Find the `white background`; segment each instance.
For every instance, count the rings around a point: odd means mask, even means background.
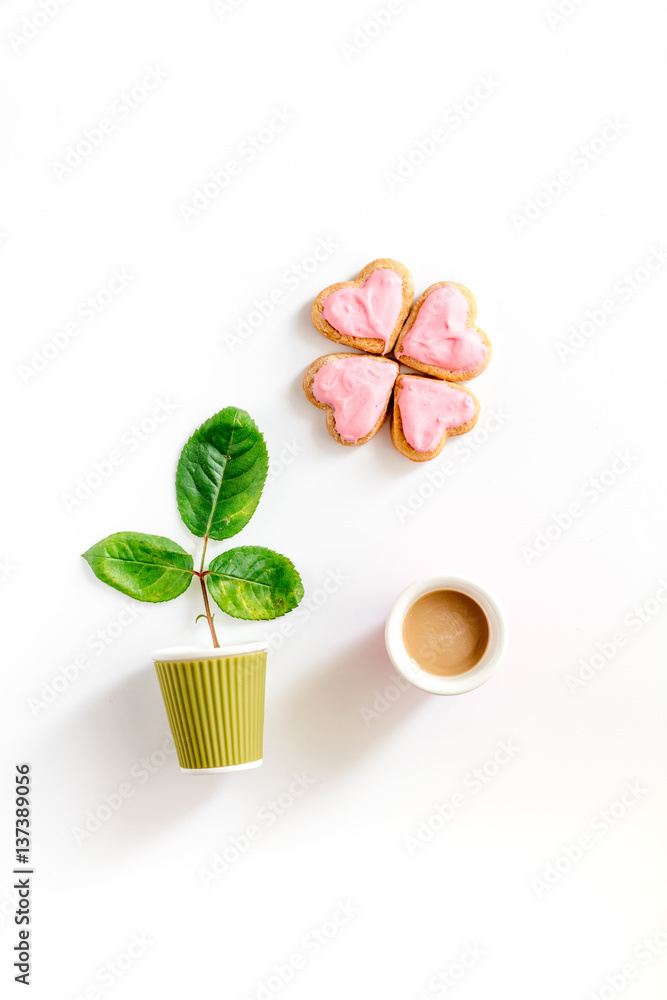
[[[664,191],[664,8],[655,0],[586,0],[558,21],[555,3],[406,1],[382,30],[364,27],[385,3],[242,0],[226,4],[70,0],[25,42],[26,17],[43,22],[37,2],[3,0],[0,17],[3,52],[2,364],[3,503],[1,608],[5,624],[1,899],[2,980],[12,977],[13,764],[29,760],[34,778],[33,998],[144,997],[429,998],[660,998],[667,982],[665,880],[665,611],[654,595],[667,598],[664,444],[664,265],[626,281],[667,238]],[[114,530],[164,534],[196,552],[197,544],[177,518],[172,478],[181,446],[197,424],[230,403],[248,409],[266,435],[275,470],[257,513],[239,540],[283,550],[301,570],[312,609],[270,658],[263,768],[224,777],[187,777],[161,752],[168,726],[148,652],[158,646],[207,641],[197,591],[115,626],[126,600],[97,581],[78,554]],[[308,321],[314,294],[379,256],[393,256],[412,269],[418,294],[435,280],[452,279],[470,286],[495,349],[492,364],[471,386],[483,404],[476,438],[452,440],[431,466],[414,465],[393,450],[387,428],[359,450],[337,446],[299,388],[304,368],[331,347]],[[381,640],[384,618],[397,593],[418,576],[443,571],[473,576],[494,591],[508,614],[512,635],[507,660],[486,687],[452,700],[398,689]],[[188,223],[181,207],[232,158],[242,171]],[[262,836],[206,888],[202,872],[252,824]],[[115,268],[133,278],[91,324],[79,304],[106,287]],[[106,116],[115,127],[79,164],[57,176],[56,166]],[[295,118],[250,162],[239,146],[270,122],[277,108]],[[95,832],[82,840],[76,830],[128,781],[133,795]],[[316,956],[306,935],[334,917],[341,901],[357,911]],[[520,749],[475,794],[468,774],[493,758],[502,739]],[[466,804],[418,849],[409,840],[459,791]],[[153,68],[167,77],[128,115],[111,110]],[[566,357],[557,349],[611,298],[615,311]],[[79,503],[66,499],[116,449],[123,462]],[[285,300],[236,345],[238,324],[277,288]],[[271,824],[263,817],[304,771],[313,784]],[[445,977],[467,945],[484,954],[448,994]],[[619,801],[628,782],[642,789],[606,834],[598,814]],[[222,621],[221,639],[269,636],[279,627]],[[297,952],[306,963],[283,988],[260,989]],[[80,330],[37,371],[39,353],[73,320]],[[310,273],[287,281],[321,240],[337,245]],[[571,691],[568,682],[600,645],[592,679]],[[346,579],[321,607],[311,601],[331,572]],[[448,457],[456,470],[436,490],[424,477]],[[427,158],[413,153],[440,126],[447,137]],[[585,835],[593,844],[576,865],[562,854]],[[151,942],[129,967],[125,955],[135,933]],[[404,181],[387,178],[409,154],[418,165]],[[84,653],[88,664],[67,684],[62,671]],[[593,144],[609,118],[619,123],[612,141]],[[159,400],[172,401],[167,420],[149,423]],[[493,82],[488,100],[473,97],[482,77]],[[548,889],[539,885],[556,862],[563,872]],[[657,934],[656,956],[634,949]],[[153,431],[135,448],[134,425]],[[554,181],[564,169],[573,181],[560,191]],[[613,978],[631,961],[635,979]],[[98,629],[115,638],[93,649]]]

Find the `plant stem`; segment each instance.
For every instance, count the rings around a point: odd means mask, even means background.
[[[204,564],[208,540],[208,533],[204,538],[204,542],[200,570],[198,574],[200,581],[205,609],[206,616],[209,626],[214,647],[219,648],[219,643],[216,634],[210,607],[205,581]]]
[[[204,570],[204,565],[207,547],[209,537],[207,533],[204,537],[203,549],[200,567],[200,576]]]
[[[204,576],[199,575],[207,621],[209,625],[214,647],[219,648],[219,643],[217,638],[211,613],[210,607]]]

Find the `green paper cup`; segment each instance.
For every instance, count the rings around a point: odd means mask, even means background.
[[[213,773],[258,767],[262,764],[266,665],[268,647],[265,642],[216,648],[202,649],[183,647],[159,650],[152,654],[174,741],[181,770],[190,774]]]

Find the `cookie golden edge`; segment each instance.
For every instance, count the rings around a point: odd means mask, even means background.
[[[460,391],[465,392],[473,398],[476,409],[474,417],[464,425],[446,431],[435,449],[428,452],[419,452],[412,448],[405,438],[398,400],[399,391],[403,380],[407,378],[418,379],[425,381],[432,381],[425,376],[408,374],[399,374],[394,385],[391,424],[391,438],[395,448],[406,457],[415,462],[423,462],[432,460],[440,454],[450,436],[457,436],[468,432],[476,425],[480,411],[480,404],[478,399],[468,388],[451,382],[452,387]]]
[[[394,355],[401,364],[434,377],[451,382],[468,381],[482,373],[489,365],[492,354],[492,343],[486,332],[476,325],[475,321],[477,317],[477,304],[473,293],[465,286],[453,281],[440,281],[430,285],[414,304],[403,328],[400,332],[395,344]],[[432,365],[421,362],[407,355],[401,355],[403,340],[412,327],[422,306],[430,294],[444,286],[452,286],[458,289],[464,296],[468,303],[468,316],[466,322],[466,326],[476,331],[480,336],[487,349],[487,355],[483,364],[473,369],[461,372],[455,372]]]
[[[338,282],[322,290],[315,298],[312,309],[312,322],[316,329],[326,337],[336,343],[380,356],[389,354],[397,340],[411,308],[414,298],[414,281],[410,271],[401,263],[389,258],[379,258],[369,263],[362,269],[354,280]],[[402,306],[395,326],[385,348],[384,342],[377,338],[358,338],[342,334],[329,324],[322,314],[324,300],[330,295],[342,288],[351,287],[360,287],[373,272],[382,269],[390,269],[401,275],[403,299]]]
[[[321,356],[312,363],[305,372],[302,383],[305,396],[314,406],[325,411],[327,429],[332,438],[341,445],[348,447],[356,447],[366,443],[377,434],[387,418],[393,395],[394,389],[393,385],[387,396],[384,409],[370,433],[354,442],[344,441],[337,432],[333,407],[318,400],[313,393],[313,382],[316,374],[319,369],[332,361],[347,357],[360,357],[364,356],[350,352],[341,352]],[[376,356],[372,360],[393,365],[398,376],[399,366],[397,362],[386,357]]]

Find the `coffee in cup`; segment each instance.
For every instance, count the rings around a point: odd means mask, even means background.
[[[489,625],[486,615],[478,603],[466,594],[453,590],[434,590],[418,598],[408,610],[403,621],[402,637],[406,651],[417,666],[436,676],[456,676],[473,668],[481,659],[487,647],[489,638]]]
[[[396,669],[411,683],[427,692],[443,695],[461,694],[473,690],[488,680],[504,657],[507,641],[507,627],[501,607],[488,590],[469,578],[451,575],[441,575],[419,579],[405,589],[395,601],[386,621],[385,642],[389,656]]]

